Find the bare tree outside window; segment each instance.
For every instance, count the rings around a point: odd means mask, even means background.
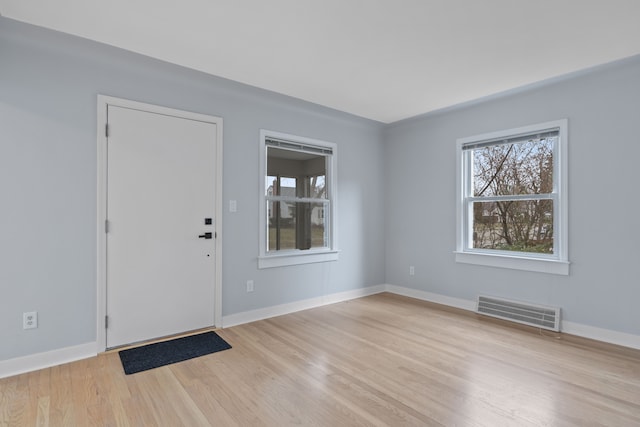
[[[457,139],[456,144],[457,163],[456,168],[456,262],[494,267],[565,275],[569,274],[568,243],[568,190],[567,169],[568,119],[562,119],[515,128],[495,131]]]
[[[553,193],[554,147],[558,136],[548,136],[508,142],[499,141],[494,144],[483,144],[470,150],[471,179],[473,236],[473,248],[550,254],[554,254],[554,212],[553,199],[549,196]]]

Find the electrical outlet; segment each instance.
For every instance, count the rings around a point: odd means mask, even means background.
[[[33,311],[35,312],[24,312],[23,315],[23,329],[30,329],[37,328],[38,326],[38,321],[37,312]]]
[[[254,290],[254,281],[252,280],[247,280],[246,285],[246,291],[249,292],[253,292]]]
[[[415,267],[413,266],[409,266],[409,274],[410,276],[414,276],[415,274]]]
[[[235,200],[230,200],[229,203],[229,212],[237,212],[237,201]]]

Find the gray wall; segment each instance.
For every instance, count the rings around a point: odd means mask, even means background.
[[[223,316],[378,284],[387,283],[469,300],[481,293],[561,306],[565,320],[640,335],[638,268],[636,172],[640,149],[637,126],[640,103],[640,57],[559,81],[471,105],[386,126],[280,95],[203,74],[96,43],[0,18],[0,344],[1,360],[95,341],[96,315],[96,94],[104,94],[223,117],[224,121],[224,177]],[[572,263],[569,277],[455,264],[455,139],[462,137],[567,117],[569,121],[569,255]],[[260,128],[335,142],[338,146],[340,261],[258,271],[258,149]],[[22,331],[22,311],[38,310],[41,324],[37,330]],[[230,199],[238,200],[238,213],[229,213],[226,208]],[[255,293],[245,293],[245,281],[255,280]],[[408,265],[416,266],[416,276],[408,276]]]
[[[387,198],[386,257],[387,283],[474,301],[478,293],[560,306],[566,321],[640,335],[640,292],[638,266],[640,255],[638,223],[638,178],[640,151],[638,124],[640,117],[640,56],[563,79],[438,114],[427,115],[391,125],[385,129],[386,189]],[[570,276],[560,276],[455,263],[455,143],[457,138],[548,121],[562,118],[569,119],[569,240]],[[416,265],[415,276],[409,276],[409,265]]]
[[[223,316],[231,314],[384,283],[384,207],[380,189],[384,186],[384,163],[381,124],[269,92],[214,77],[96,43],[0,18],[0,360],[92,342],[96,336],[96,94],[103,94],[223,117],[224,121]],[[259,132],[261,128],[338,143],[338,193],[340,258],[338,262],[261,270],[257,270],[259,185]],[[36,330],[22,331],[22,312],[38,310],[40,325]],[[238,200],[238,213],[229,213],[227,207],[230,199]],[[255,293],[245,293],[245,281],[255,280]]]

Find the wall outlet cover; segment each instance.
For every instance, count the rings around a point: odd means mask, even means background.
[[[33,329],[38,327],[38,321],[37,312],[33,311],[35,312],[24,312],[23,315],[23,329]]]

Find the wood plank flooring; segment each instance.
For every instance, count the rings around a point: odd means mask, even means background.
[[[299,425],[338,426],[372,425],[377,426],[640,426],[640,352],[582,339],[525,328],[425,302],[385,293],[217,331],[234,349],[128,376],[124,375],[117,352],[105,353],[93,358],[0,380],[0,426],[276,426]]]

